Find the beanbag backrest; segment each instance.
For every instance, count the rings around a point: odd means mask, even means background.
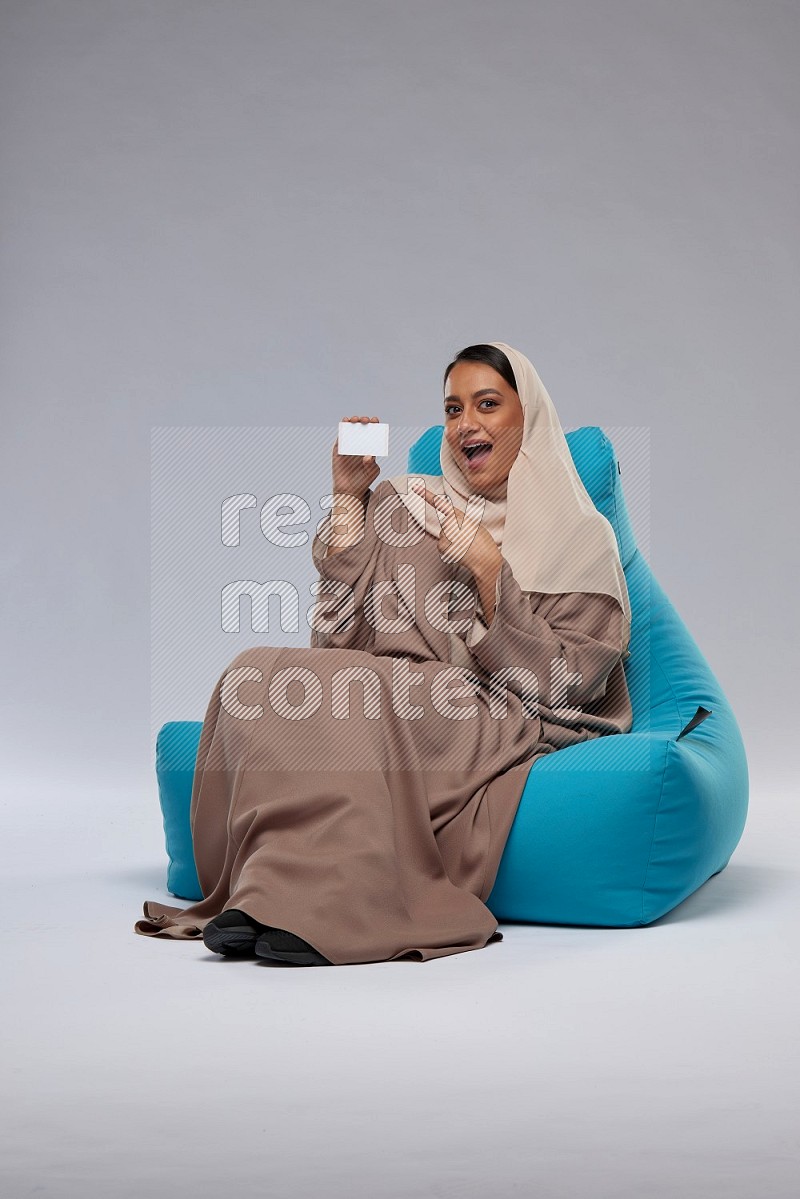
[[[499,919],[623,926],[647,924],[670,910],[726,864],[743,831],[747,811],[749,780],[742,735],[723,690],[688,630],[637,548],[623,493],[620,466],[610,440],[599,427],[585,427],[565,434],[573,461],[593,503],[614,529],[628,588],[632,615],[630,657],[624,666],[634,714],[632,732],[580,743],[534,762],[487,906]],[[409,471],[438,474],[443,425],[428,430],[409,451]]]

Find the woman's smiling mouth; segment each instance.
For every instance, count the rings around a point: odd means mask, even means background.
[[[492,449],[492,444],[487,441],[476,441],[461,446],[462,452],[467,461],[467,465],[470,470],[478,470],[485,464],[489,457]]]

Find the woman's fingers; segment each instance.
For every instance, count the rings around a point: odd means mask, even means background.
[[[436,508],[449,522],[458,517],[459,526],[463,521],[464,515],[463,511],[456,509],[449,497],[434,493],[423,486],[422,491],[427,502]]]
[[[464,511],[457,509],[448,496],[432,492],[420,481],[413,485],[414,491],[436,510],[439,515],[441,523],[441,531],[439,539],[439,547],[444,560],[448,562],[466,561],[466,557],[481,530],[482,522],[467,515]]]
[[[437,510],[442,520],[443,531],[448,538],[454,540],[460,533],[468,531],[465,522],[465,513],[455,507],[449,497],[432,492],[421,483],[418,488],[415,484],[415,489],[419,495],[423,496],[428,503]]]
[[[432,505],[436,506],[435,502],[439,497],[426,488],[423,483],[421,481],[412,483],[414,491]]]

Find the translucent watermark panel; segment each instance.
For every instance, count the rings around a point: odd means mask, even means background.
[[[356,599],[356,579],[322,579],[311,556],[314,536],[331,541],[331,457],[336,428],[304,427],[160,427],[152,429],[151,720],[153,737],[166,721],[214,719],[215,731],[207,768],[277,771],[288,768],[355,771],[448,770],[482,780],[481,744],[497,744],[496,732],[482,742],[477,720],[527,722],[513,742],[535,752],[539,699],[545,695],[551,711],[567,722],[581,713],[570,701],[569,686],[578,681],[566,659],[552,659],[543,679],[514,661],[490,673],[469,670],[462,657],[405,654],[405,633],[413,622],[420,540],[433,540],[407,520],[404,533],[389,511],[375,516],[373,537],[392,552],[369,558],[392,565],[385,578],[377,569],[363,603]],[[640,428],[606,430],[623,465],[627,515],[619,492],[610,485],[601,510],[621,533],[622,555],[649,552],[649,430]],[[635,688],[635,732],[649,728],[649,572],[642,558],[635,572],[634,632],[625,676]],[[454,590],[438,581],[420,600],[420,611],[450,643],[470,625],[452,615]],[[373,483],[408,473],[408,452],[427,427],[392,427],[389,456],[377,459],[381,471]],[[649,741],[635,736],[623,765],[607,749],[593,752],[591,769],[651,769]],[[564,768],[577,765],[578,745],[561,752]],[[380,652],[367,653],[372,628],[380,633]],[[435,450],[422,469],[439,474]],[[394,596],[394,606],[382,604],[380,588]],[[334,521],[344,519],[347,508],[337,501]],[[360,551],[354,550],[338,561],[355,562]]]

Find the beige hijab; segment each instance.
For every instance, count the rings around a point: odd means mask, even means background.
[[[625,615],[623,662],[629,657],[631,613],[626,582],[612,525],[594,506],[576,469],[552,401],[529,358],[507,344],[497,341],[489,343],[505,353],[513,370],[524,419],[521,447],[508,475],[505,499],[486,500],[481,521],[495,540],[522,591],[559,594],[569,592],[605,593],[614,597]],[[418,525],[424,523],[427,532],[438,540],[442,526],[438,512],[408,489],[410,479],[422,478],[430,491],[448,495],[456,508],[463,512],[471,495],[479,495],[460,469],[444,436],[440,450],[441,475],[399,475],[389,480]],[[477,609],[466,644],[474,644],[487,629],[478,597]]]

